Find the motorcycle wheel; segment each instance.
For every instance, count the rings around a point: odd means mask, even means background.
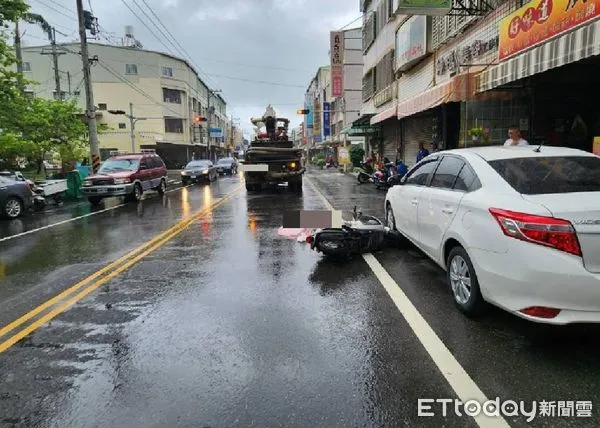
[[[358,176],[358,180],[359,184],[364,184],[368,182],[370,178],[367,174],[361,172]]]

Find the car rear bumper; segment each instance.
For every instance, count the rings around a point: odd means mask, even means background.
[[[533,321],[554,324],[585,323],[600,323],[600,274],[587,272],[580,257],[543,247],[527,250],[527,256],[518,247],[534,245],[518,242],[512,243],[508,252],[501,253],[470,248],[468,252],[471,258],[485,299],[519,316]],[[534,306],[561,309],[560,313],[555,318],[538,318],[523,314],[520,310]]]
[[[270,171],[266,172],[250,171],[252,172],[245,171],[246,178],[251,181],[274,182],[285,182],[302,176],[305,172],[305,168],[301,168],[300,170],[296,171],[290,171],[280,172]]]
[[[133,193],[133,189],[134,185],[132,182],[128,184],[118,185],[113,185],[91,186],[82,187],[82,191],[84,195],[89,196],[105,197],[116,196],[122,196],[127,195]]]
[[[182,181],[193,181],[208,180],[210,176],[209,173],[198,173],[200,174],[196,174],[182,175],[181,177]]]

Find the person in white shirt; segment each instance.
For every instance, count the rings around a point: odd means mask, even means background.
[[[515,127],[511,127],[508,131],[508,135],[509,137],[504,144],[504,146],[528,146],[529,144],[526,140],[521,137],[521,133],[519,128]]]

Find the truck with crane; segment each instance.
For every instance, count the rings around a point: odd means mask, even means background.
[[[244,153],[241,165],[244,172],[245,184],[247,191],[261,191],[263,184],[278,184],[286,182],[289,190],[298,193],[302,192],[303,175],[305,170],[302,160],[302,148],[294,148],[294,143],[288,136],[289,119],[278,117],[270,104],[264,115],[258,118],[252,118],[251,122],[255,125],[256,136]],[[261,130],[264,125],[265,130]]]

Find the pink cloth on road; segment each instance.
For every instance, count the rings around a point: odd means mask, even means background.
[[[297,240],[299,242],[306,242],[306,238],[314,233],[315,229],[303,228],[286,228],[280,227],[278,230],[278,235]]]

